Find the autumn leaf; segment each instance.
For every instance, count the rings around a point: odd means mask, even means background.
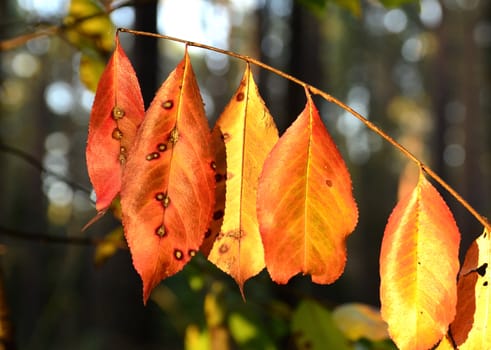
[[[400,349],[428,349],[435,345],[447,331],[448,326],[455,316],[457,298],[456,287],[456,278],[459,267],[458,252],[460,235],[452,214],[438,192],[427,180],[421,170],[417,187],[404,199],[400,201],[394,209],[388,221],[383,238],[380,256],[380,268],[381,282],[380,291],[382,316],[388,324],[391,337]]]
[[[184,58],[159,89],[146,114],[137,135],[133,149],[128,158],[123,175],[121,195],[121,203],[125,233],[133,260],[133,265],[143,280],[143,297],[146,302],[152,290],[161,280],[178,272],[197,252],[210,222],[214,203],[214,189],[215,183],[213,153],[210,146],[210,132],[204,110],[203,104],[187,52]]]
[[[99,82],[90,117],[86,155],[88,173],[96,194],[96,209],[100,212],[107,209],[120,190],[121,184],[121,170],[133,144],[137,130],[144,116],[144,107],[139,84],[134,70],[128,58],[120,45],[118,37],[116,37],[116,48],[103,73]]]
[[[334,282],[343,272],[346,260],[345,238],[353,231],[357,221],[358,211],[352,192],[351,179],[345,164],[332,139],[325,128],[308,92],[306,108],[280,139],[269,154],[260,177],[258,190],[257,211],[265,254],[266,266],[273,280],[278,283],[285,283],[296,273],[311,274],[314,282],[324,284]]]
[[[96,91],[96,87],[109,54],[114,49],[114,40],[115,28],[107,12],[100,5],[100,1],[90,0],[71,0],[68,9],[67,15],[63,20],[62,35],[73,45],[81,51],[81,57],[79,70],[80,80],[92,91]]]
[[[213,219],[223,221],[221,225],[212,226],[212,236],[214,240],[214,244],[209,254],[208,259],[235,279],[242,291],[244,282],[251,277],[259,273],[265,267],[263,248],[256,213],[256,202],[258,179],[265,159],[271,149],[278,139],[278,133],[272,117],[260,96],[251,71],[248,64],[239,88],[216,123],[213,133],[218,154],[216,158],[217,166],[216,178],[217,182],[217,198],[220,198],[225,182],[225,206],[217,200]],[[225,159],[220,155],[226,154]]]
[[[462,267],[459,276],[457,291],[458,298],[457,303],[457,313],[455,319],[450,326],[450,334],[453,340],[460,350],[474,349],[491,349],[491,327],[490,323],[491,293],[489,284],[491,275],[489,269],[491,262],[491,248],[489,232],[485,230],[472,244],[468,250]]]

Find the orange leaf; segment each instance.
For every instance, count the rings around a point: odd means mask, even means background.
[[[417,186],[411,194],[397,204],[388,221],[382,242],[380,262],[381,288],[380,286],[382,316],[388,324],[391,337],[400,349],[428,349],[435,345],[447,331],[448,326],[455,316],[456,302],[456,277],[459,267],[458,252],[460,235],[452,214],[438,192],[426,179],[421,170]]]
[[[97,197],[96,208],[100,212],[108,208],[112,201],[119,192],[121,187],[121,170],[127,156],[131,149],[138,128],[144,116],[144,106],[138,81],[130,62],[119,43],[118,37],[116,37],[116,48],[102,75],[98,85],[91,113],[88,134],[86,153],[88,172]]]
[[[215,231],[216,240],[209,254],[208,259],[235,279],[242,291],[243,285],[246,280],[260,272],[264,267],[264,254],[256,214],[256,202],[258,179],[265,159],[271,149],[278,139],[278,133],[272,117],[260,96],[251,71],[248,64],[239,88],[218,120],[213,133],[217,146],[217,173],[216,178],[221,184],[217,184],[217,190],[223,191],[223,187],[219,187],[225,180],[225,207],[222,211],[223,204],[217,201],[214,218],[219,221],[224,213],[223,222],[219,232]],[[219,155],[226,153],[226,160]]]
[[[158,91],[138,132],[133,149],[128,158],[123,175],[121,202],[125,234],[133,259],[133,265],[143,280],[143,294],[145,303],[152,290],[161,280],[178,272],[199,249],[210,221],[214,203],[214,163],[210,143],[210,132],[204,110],[202,101],[187,52],[185,57],[167,79]]]
[[[491,263],[491,247],[489,233],[485,230],[472,244],[468,250],[463,265],[459,274],[458,289],[457,313],[455,319],[450,326],[451,335],[455,343],[460,350],[473,349],[491,349],[491,320],[490,311],[491,307],[490,274],[489,267]]]
[[[350,176],[344,162],[333,141],[324,126],[310,96],[307,91],[307,103],[305,109],[280,139],[267,158],[259,181],[258,196],[258,216],[265,253],[265,262],[272,279],[278,283],[285,283],[294,275],[300,272],[312,275],[313,282],[325,284],[334,282],[343,272],[346,260],[345,238],[353,231],[357,221],[358,213],[356,204],[352,195],[352,188]]]

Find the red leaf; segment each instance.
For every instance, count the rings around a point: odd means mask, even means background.
[[[123,175],[121,202],[125,234],[133,259],[133,265],[142,278],[144,303],[146,302],[152,290],[161,280],[178,272],[194,256],[202,242],[211,218],[214,202],[214,168],[213,153],[210,146],[210,133],[197,83],[194,76],[187,52],[185,57],[167,79],[157,93],[138,132],[132,152],[129,156]]]
[[[126,158],[132,147],[137,130],[144,116],[144,107],[139,84],[133,68],[130,62],[119,43],[119,39],[116,36],[116,48],[103,73],[98,85],[90,117],[86,155],[88,172],[97,197],[96,208],[99,212],[105,210],[119,192],[121,187],[121,170]]]
[[[380,290],[382,316],[388,324],[391,337],[400,349],[428,349],[435,345],[446,332],[455,315],[457,298],[456,279],[459,267],[458,252],[460,235],[452,214],[439,194],[421,172],[417,186],[411,194],[397,204],[388,221],[382,243],[380,262],[381,285]]]
[[[458,297],[457,308],[457,313],[455,319],[450,326],[452,337],[459,350],[478,349],[491,349],[491,324],[490,319],[491,297],[490,284],[491,247],[489,233],[486,229],[471,245],[466,254],[464,262],[460,271],[457,290]]]
[[[264,246],[266,266],[273,280],[279,283],[285,283],[296,273],[311,274],[314,282],[323,284],[332,283],[342,274],[346,260],[345,238],[354,230],[357,222],[358,212],[352,193],[352,186],[350,176],[344,162],[333,141],[324,126],[309,94],[307,94],[307,103],[305,109],[275,145],[265,162],[259,181],[257,207],[261,235]]]

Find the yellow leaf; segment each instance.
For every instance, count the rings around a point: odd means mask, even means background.
[[[456,278],[459,267],[458,252],[460,235],[452,214],[438,192],[425,177],[421,170],[417,186],[410,195],[400,201],[394,209],[388,221],[384,234],[380,256],[380,269],[381,283],[380,287],[381,313],[388,326],[391,337],[400,349],[417,350],[426,350],[437,344],[446,333],[449,325],[455,316],[457,297]]]
[[[218,193],[214,217],[215,221],[223,219],[223,223],[217,232],[211,237],[216,238],[215,242],[209,254],[208,259],[235,279],[242,291],[244,282],[249,278],[259,273],[264,267],[264,261],[263,250],[256,213],[256,196],[259,176],[266,156],[278,139],[278,133],[272,117],[260,96],[249,66],[247,66],[240,87],[227,106],[217,122],[213,133],[215,140],[218,145],[216,153],[226,153],[226,159],[217,157],[216,171],[217,191],[221,189],[220,182],[226,181],[225,210],[221,210],[220,196]]]
[[[64,19],[64,23],[66,27],[65,35],[70,42],[81,50],[88,48],[98,51],[107,52],[112,52],[114,45],[114,39],[115,29],[108,14],[99,6],[98,2],[91,0],[72,0],[69,7],[68,14]]]
[[[386,339],[389,337],[387,328],[387,324],[383,320],[379,311],[369,305],[357,303],[350,303],[338,306],[333,310],[332,315],[334,321],[348,339],[355,341],[364,338],[373,341],[378,341]]]
[[[94,257],[94,262],[96,266],[100,266],[116,253],[121,246],[124,242],[123,228],[120,226],[109,233],[105,237],[104,241],[98,244],[95,250]]]
[[[461,270],[459,276],[457,291],[458,295],[457,308],[457,315],[450,327],[450,334],[459,350],[476,349],[491,349],[491,315],[490,317],[491,303],[490,276],[491,252],[490,233],[485,230],[472,244],[468,250]]]

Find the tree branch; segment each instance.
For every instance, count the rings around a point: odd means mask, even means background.
[[[62,236],[50,234],[42,233],[38,233],[26,232],[0,226],[0,236],[5,236],[28,241],[33,241],[41,243],[66,244],[85,246],[96,246],[102,244],[109,243],[113,244],[122,250],[128,249],[127,245],[123,242],[119,242],[112,240],[102,238],[79,236]]]
[[[64,182],[73,188],[80,190],[89,195],[91,194],[91,189],[88,188],[62,175],[45,168],[41,162],[36,158],[30,154],[26,152],[11,146],[4,144],[0,142],[0,151],[17,157],[23,160],[31,165],[41,172],[46,174],[51,175]]]

